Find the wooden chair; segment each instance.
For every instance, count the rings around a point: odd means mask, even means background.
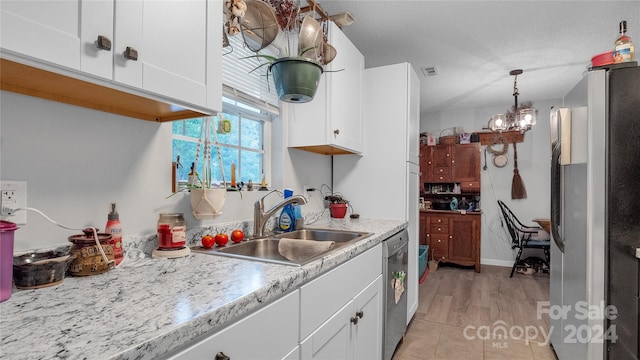
[[[509,208],[500,200],[497,201],[501,211],[504,223],[507,227],[512,243],[512,249],[518,248],[518,252],[513,266],[511,272],[510,277],[512,277],[520,260],[524,248],[541,249],[544,251],[545,259],[548,267],[550,263],[550,238],[544,239],[536,238],[532,239],[533,235],[538,235],[542,229],[541,227],[533,226],[527,226],[521,223]]]

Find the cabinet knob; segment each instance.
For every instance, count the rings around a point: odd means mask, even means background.
[[[335,137],[336,136],[339,135],[340,131],[339,129],[335,129],[333,132]]]
[[[99,35],[95,43],[95,44],[98,49],[110,51],[111,49],[111,40],[106,37],[107,36]]]
[[[455,160],[451,160],[452,165],[454,162],[455,164]]]
[[[442,230],[439,226],[438,229],[438,231],[441,231]]]
[[[442,173],[443,171],[443,169],[438,170]]]
[[[449,157],[450,155],[451,154],[447,153],[446,156]]]
[[[449,235],[449,239],[452,239],[454,237],[451,235]]]
[[[230,357],[225,354],[222,352],[218,352],[215,356],[215,360],[230,360]]]
[[[428,165],[431,165],[433,163],[430,161],[428,161]]]
[[[438,219],[437,222],[440,223],[443,221],[440,219]]]
[[[356,315],[358,318],[363,318],[364,314],[363,311],[358,311],[357,310]]]
[[[441,180],[444,178],[441,176],[440,179]]]
[[[358,322],[358,318],[357,316],[353,316],[350,320],[350,322],[354,324],[355,326]]]
[[[131,47],[126,47],[124,54],[125,59],[136,61],[138,60],[138,51]]]
[[[437,239],[439,240],[436,242],[441,243],[441,239]]]

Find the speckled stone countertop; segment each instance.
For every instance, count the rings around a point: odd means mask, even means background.
[[[0,358],[13,359],[156,359],[206,334],[219,329],[332,268],[352,258],[406,227],[406,222],[389,220],[322,218],[308,228],[326,228],[372,232],[372,236],[338,250],[301,267],[274,264],[203,254],[193,253],[187,257],[169,260],[152,258],[144,251],[129,245],[125,247],[126,258],[118,268],[102,274],[88,277],[66,277],[63,283],[52,287],[33,290],[14,290],[10,299],[0,304]],[[191,233],[190,245],[194,245],[199,233]]]

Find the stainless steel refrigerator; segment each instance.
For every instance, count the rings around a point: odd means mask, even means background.
[[[639,337],[640,232],[640,69],[635,63],[626,66],[589,71],[582,80],[565,98],[562,108],[551,110],[551,144],[552,148],[551,171],[551,213],[552,233],[550,295],[549,315],[551,344],[560,360],[606,359],[615,360],[639,359]]]

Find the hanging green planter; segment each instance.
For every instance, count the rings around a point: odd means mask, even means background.
[[[285,102],[298,103],[304,103],[312,100],[319,84],[320,77],[323,72],[322,66],[318,63],[301,57],[287,57],[278,59],[272,62],[269,69],[273,77],[279,99]]]

